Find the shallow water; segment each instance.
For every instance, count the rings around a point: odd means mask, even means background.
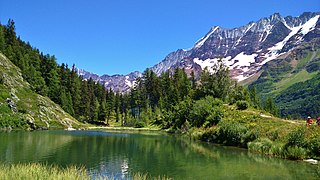
[[[63,167],[71,165],[85,166],[93,178],[97,175],[108,176],[112,176],[118,179],[131,179],[130,175],[138,172],[143,173],[147,173],[152,176],[166,176],[175,179],[316,179],[320,178],[320,174],[319,166],[313,165],[303,162],[291,161],[280,159],[267,157],[251,153],[242,149],[230,147],[224,147],[205,143],[195,142],[160,133],[140,133],[118,132],[84,131],[37,131],[33,132],[9,132],[11,133],[0,132],[0,161],[6,163],[17,163],[40,162],[48,164],[55,164]]]

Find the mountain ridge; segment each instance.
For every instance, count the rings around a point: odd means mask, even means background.
[[[234,28],[222,28],[218,26],[211,27],[208,33],[196,42],[194,46],[187,50],[179,49],[168,54],[162,61],[150,68],[153,71],[158,75],[171,69],[179,68],[183,68],[190,74],[193,70],[197,76],[206,67],[211,67],[218,59],[222,59],[231,71],[231,76],[238,81],[242,81],[256,74],[264,64],[277,58],[303,42],[311,40],[317,36],[317,32],[311,33],[309,32],[318,31],[320,13],[318,12],[306,12],[297,17],[288,16],[282,17],[279,13],[275,13],[271,16],[262,18],[255,22],[251,21],[246,25]],[[137,71],[126,75],[105,75],[99,76],[82,70],[82,76],[86,79],[90,78],[105,85],[105,87],[124,92],[129,90],[133,85],[136,78],[141,77],[142,73]]]

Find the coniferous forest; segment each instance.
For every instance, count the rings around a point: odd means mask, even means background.
[[[58,104],[68,113],[80,121],[86,123],[104,125],[108,125],[111,121],[120,123],[123,126],[143,127],[150,125],[155,125],[165,128],[181,129],[185,126],[202,127],[208,127],[218,123],[224,115],[222,106],[225,104],[235,104],[238,109],[246,109],[250,106],[259,109],[263,109],[274,115],[278,115],[278,111],[272,98],[267,98],[263,104],[258,96],[255,88],[248,89],[239,85],[229,77],[229,71],[222,61],[218,62],[211,71],[205,69],[198,78],[192,73],[188,76],[184,70],[178,68],[173,71],[169,71],[158,76],[149,69],[145,70],[142,77],[136,80],[136,85],[129,92],[121,93],[117,90],[107,89],[102,85],[92,80],[83,80],[76,72],[75,65],[70,66],[63,63],[61,65],[57,64],[56,59],[54,55],[45,54],[38,49],[31,46],[29,42],[25,42],[16,35],[14,20],[9,20],[7,25],[0,25],[0,51],[21,69],[23,77],[30,85],[32,90],[37,93],[48,97],[53,101]]]

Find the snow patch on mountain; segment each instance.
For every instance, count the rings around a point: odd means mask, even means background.
[[[129,81],[129,76],[125,76],[125,84],[130,87],[132,87],[132,83],[133,82]]]
[[[247,55],[243,53],[245,52],[242,52],[240,53],[235,57],[233,59],[234,62],[237,61],[233,66],[232,64],[232,69],[236,67],[242,67],[249,66],[252,64],[250,63],[255,63],[255,59],[258,55],[259,54],[255,54]]]
[[[319,19],[320,15],[318,15],[312,18],[303,25],[301,31],[303,35],[305,35],[315,28],[316,24]]]
[[[242,74],[240,75],[239,75],[233,78],[235,79],[239,82],[244,80],[252,76],[253,75],[249,76],[246,76]]]
[[[231,60],[231,56],[230,56],[223,58],[217,58],[202,60],[198,58],[194,58],[193,61],[194,63],[198,64],[201,68],[202,70],[208,67],[210,72],[212,66],[214,66],[218,61],[218,60],[222,60],[222,62],[231,69],[239,68],[244,67],[248,67],[252,64],[250,63],[255,63],[255,58],[259,55],[257,54],[246,55],[244,52],[242,52],[232,59]]]
[[[202,60],[198,58],[193,59],[193,62],[199,65],[203,71],[206,68],[208,68],[208,71],[211,73],[213,73],[213,71],[212,67],[216,64],[217,64],[219,60],[221,60],[226,64],[230,64],[230,62],[231,56],[229,56],[225,58],[218,58],[210,59]]]

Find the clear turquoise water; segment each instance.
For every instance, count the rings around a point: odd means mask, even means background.
[[[11,133],[0,132],[0,162],[9,163],[17,163],[40,162],[48,164],[55,164],[63,167],[71,165],[80,165],[86,167],[93,178],[97,175],[108,176],[112,176],[118,179],[131,179],[130,174],[139,172],[148,174],[155,177],[160,175],[170,177],[174,179],[282,179],[320,179],[320,167],[303,162],[291,161],[280,159],[267,157],[250,153],[245,150],[231,147],[224,147],[206,143],[196,142],[160,133],[139,133],[117,132],[85,131],[36,131],[34,132],[9,132]]]

